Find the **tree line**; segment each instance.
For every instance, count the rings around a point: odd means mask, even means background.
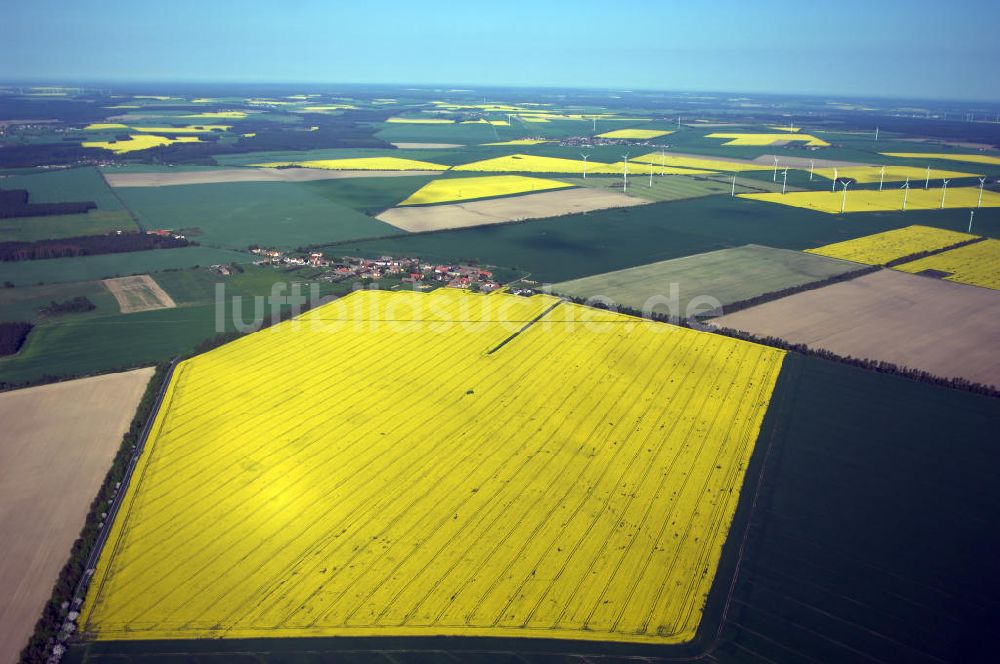
[[[30,217],[86,213],[98,206],[92,201],[57,202],[49,203],[29,203],[29,192],[23,189],[7,190],[0,189],[0,218]]]
[[[91,255],[120,253],[159,249],[179,248],[195,244],[187,239],[132,232],[134,233],[115,233],[103,235],[91,235],[33,241],[14,241],[0,242],[0,261],[20,261]]]

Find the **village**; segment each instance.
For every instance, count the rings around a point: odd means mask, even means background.
[[[386,256],[368,258],[351,256],[329,257],[320,252],[312,252],[307,255],[270,248],[251,247],[250,251],[257,257],[253,262],[259,266],[269,266],[279,269],[317,268],[321,271],[314,277],[319,280],[338,282],[353,279],[360,279],[369,281],[394,280],[418,290],[430,290],[440,287],[464,289],[476,292],[492,292],[502,285],[496,280],[492,271],[483,266],[464,264],[440,264],[421,261],[419,258]],[[229,266],[212,266],[225,276]]]

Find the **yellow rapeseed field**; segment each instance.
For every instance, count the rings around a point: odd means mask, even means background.
[[[770,193],[737,194],[740,197],[803,208],[834,214],[840,213],[844,200],[842,190],[839,185],[835,193],[828,190],[791,192],[786,194]],[[895,186],[881,191],[870,189],[848,190],[844,208],[847,213],[903,210],[904,190]],[[940,209],[943,192],[940,185],[926,190],[914,184],[906,196],[906,210]],[[978,187],[948,187],[944,200],[944,208],[977,208],[980,191]],[[1000,207],[1000,193],[983,191],[982,207]]]
[[[589,174],[619,175],[623,173],[624,164],[620,162],[609,164],[591,160],[585,163],[582,159],[570,159],[523,154],[513,154],[452,167],[457,171],[502,172],[565,173],[581,174],[585,171]],[[664,172],[668,174],[699,174],[707,171],[673,167],[662,168],[629,161],[629,173],[643,174]]]
[[[549,296],[477,295],[444,288],[431,294],[362,291],[179,364],[175,372],[82,606],[81,629],[96,639],[168,639],[333,636],[447,635],[558,638],[660,643],[684,642],[695,635],[784,353],[773,348],[561,302]]]
[[[130,129],[127,125],[119,123],[92,123],[84,127],[85,132],[86,131],[116,130],[121,129]]]
[[[881,166],[859,166],[855,167],[831,168],[818,168],[814,170],[815,174],[828,179],[833,179],[836,172],[837,178],[845,178],[852,179],[859,183],[878,183],[882,177]],[[885,166],[884,182],[902,182],[909,178],[916,185],[922,186],[927,176],[926,168],[903,166]],[[930,169],[930,177],[932,181],[937,180],[936,185],[940,185],[940,180],[967,177],[976,177],[977,174],[937,169]]]
[[[215,112],[203,112],[194,114],[179,116],[186,119],[241,119],[246,118],[248,114],[242,111],[219,111]]]
[[[489,176],[440,179],[431,181],[398,205],[404,206],[433,204],[494,197],[571,187],[571,184],[549,179],[512,175]]]
[[[768,126],[769,129],[777,131],[795,133],[799,132],[801,128],[792,126],[786,126],[780,125],[778,126]]]
[[[384,170],[388,171],[397,170],[448,170],[449,166],[416,160],[392,157],[363,157],[361,158],[351,158],[286,162],[274,162],[251,164],[251,166],[262,167],[283,167],[290,166],[331,170]]]
[[[886,156],[900,158],[917,159],[950,160],[993,165],[1000,165],[1000,156],[978,154],[929,153],[888,152],[879,154]]]
[[[806,146],[817,147],[827,147],[829,143],[812,135],[791,133],[714,133],[708,134],[706,138],[730,139],[722,145],[735,146],[768,146],[774,143],[785,142],[803,142]]]
[[[972,239],[976,236],[949,230],[919,225],[913,225],[907,227],[888,231],[806,250],[806,252],[871,265],[883,265],[891,261],[924,252],[946,248]]]
[[[455,120],[440,118],[415,118],[391,117],[386,120],[387,123],[404,124],[453,124]]]
[[[928,270],[948,274],[944,278],[950,281],[1000,290],[1000,239],[989,239],[897,266],[895,269],[912,273],[919,273]]]
[[[551,140],[539,139],[515,139],[506,141],[488,143],[482,144],[489,146],[523,145],[535,145],[549,142],[553,142]]]
[[[596,137],[600,138],[623,139],[650,139],[670,134],[674,131],[649,130],[637,129],[619,129],[597,134]]]
[[[707,171],[720,171],[724,172],[743,171],[771,170],[774,166],[765,164],[759,164],[751,162],[734,162],[708,157],[684,156],[677,156],[669,153],[654,152],[634,158],[630,161],[646,163],[653,165],[680,168],[699,169]]]
[[[87,141],[81,143],[82,147],[89,148],[100,148],[110,150],[117,154],[132,152],[175,143],[189,143],[200,142],[200,138],[196,136],[180,136],[176,138],[171,138],[149,134],[131,134],[129,140],[109,141]]]

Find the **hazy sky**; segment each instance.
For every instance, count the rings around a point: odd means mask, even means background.
[[[1000,38],[1000,1],[892,2],[881,0],[827,2],[751,0],[675,1],[501,0],[438,2],[431,0],[239,0],[156,0],[6,0],[3,4],[0,79],[121,80],[316,82],[593,87],[865,95],[1000,100]]]

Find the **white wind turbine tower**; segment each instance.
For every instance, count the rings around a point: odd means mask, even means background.
[[[815,160],[813,159],[811,160],[810,161],[810,166],[809,177],[810,181],[813,181],[814,172]]]
[[[883,165],[880,170],[880,180],[879,191],[883,191],[884,178],[886,167]]]
[[[787,178],[788,172],[788,168],[786,167],[783,171],[783,175],[782,194],[784,195],[786,192]]]
[[[778,170],[778,165],[779,161],[777,156],[773,156],[774,167],[773,174],[773,182],[776,182],[776,178]]]
[[[907,199],[908,191],[910,187],[909,180],[908,176],[902,188],[904,190],[904,194],[902,206],[902,210],[906,212],[907,206]]]
[[[731,197],[735,197],[735,192],[736,182],[738,171],[734,171],[733,173]]]
[[[875,133],[874,140],[875,141],[877,142],[879,134],[879,127],[876,127]]]
[[[661,148],[661,176],[665,175],[665,148]]]
[[[592,116],[593,126],[593,133],[597,134],[596,133],[596,115],[594,116]]]
[[[947,179],[943,179],[942,182],[943,183],[942,188],[942,195],[940,204],[940,208],[944,210],[945,203],[945,199],[947,190],[947,186],[950,181]]]
[[[930,168],[929,163],[926,167],[925,184],[925,190],[929,188],[930,172]]]
[[[843,192],[841,208],[840,213],[843,214],[846,208],[846,201],[847,191],[850,181],[846,179],[842,182],[843,188]]]
[[[651,188],[653,185],[653,169],[652,165],[648,165],[650,169],[649,172],[649,187]]]
[[[589,156],[589,153],[580,153],[583,160],[583,179],[586,179],[587,175],[587,160]]]
[[[972,232],[973,219],[975,211],[975,209],[970,209],[970,216],[968,228],[967,232],[970,233]]]
[[[838,174],[839,172],[837,167],[834,167],[834,176],[832,185],[831,190],[832,193],[835,193],[835,189],[837,181],[839,176]]]
[[[628,169],[627,171],[629,153],[625,153],[623,156],[623,192],[627,192],[627,181]]]
[[[983,190],[986,178],[981,176],[979,179],[980,182],[978,199],[977,208],[981,208],[981,204],[983,195]]]

